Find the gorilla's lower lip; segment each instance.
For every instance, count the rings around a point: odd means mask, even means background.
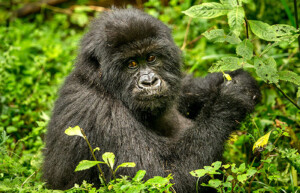
[[[135,97],[137,100],[142,101],[149,101],[158,100],[166,97],[166,95],[152,94],[148,94],[143,95],[140,95]]]

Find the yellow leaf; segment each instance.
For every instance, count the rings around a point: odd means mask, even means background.
[[[76,127],[69,127],[69,128],[65,130],[65,134],[69,135],[70,136],[80,136],[84,138],[83,134],[82,134],[79,126],[74,126]]]
[[[226,79],[227,81],[231,81],[232,79],[230,75],[225,73],[222,71],[223,75]]]
[[[270,135],[272,131],[269,132],[265,135],[258,139],[255,143],[253,147],[253,152],[256,148],[260,147],[264,147],[268,142]]]

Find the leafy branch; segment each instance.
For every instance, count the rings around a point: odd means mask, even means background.
[[[226,42],[230,44],[237,45],[236,50],[237,57],[225,57],[213,64],[209,71],[210,72],[232,71],[241,68],[254,68],[258,77],[268,84],[275,84],[276,88],[282,93],[284,97],[288,99],[296,108],[300,109],[298,104],[291,99],[287,94],[276,85],[281,80],[290,82],[296,84],[300,89],[300,76],[290,71],[278,71],[276,62],[273,57],[266,55],[270,50],[281,42],[286,42],[290,43],[294,41],[298,38],[300,47],[300,31],[297,21],[297,28],[289,25],[283,24],[270,25],[261,21],[255,20],[247,20],[247,18],[243,7],[243,3],[248,3],[248,0],[220,0],[220,3],[205,3],[193,6],[187,10],[182,12],[193,18],[205,18],[209,19],[225,15],[227,15],[229,28],[230,30],[228,34],[222,29],[208,30],[202,34],[204,36],[215,43],[224,43]],[[253,56],[253,44],[249,38],[250,30],[257,38],[270,42],[262,52],[258,55]],[[244,23],[246,38],[243,42],[240,38]],[[295,12],[297,12],[297,8],[295,6]]]

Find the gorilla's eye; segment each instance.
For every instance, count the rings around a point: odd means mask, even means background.
[[[128,62],[128,68],[129,68],[133,69],[138,67],[138,63],[136,61],[132,60]]]
[[[150,55],[146,58],[147,62],[151,62],[150,63],[155,61],[156,59],[157,58],[153,55]]]

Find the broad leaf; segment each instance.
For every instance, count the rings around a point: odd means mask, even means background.
[[[297,85],[300,85],[300,76],[297,74],[291,71],[280,71],[279,73],[278,71],[279,79],[281,80],[288,81],[293,83]]]
[[[156,186],[160,187],[170,182],[169,181],[167,178],[164,178],[160,176],[156,176],[150,179],[145,182],[146,185],[158,185]]]
[[[272,25],[271,27],[274,31],[276,33],[277,41],[282,41],[293,42],[299,35],[300,34],[296,34],[297,30],[295,27],[289,25],[283,24],[275,24],[277,25]]]
[[[105,162],[98,161],[82,160],[76,167],[75,171],[80,171],[88,169],[95,166],[96,165],[100,163],[104,163]]]
[[[238,44],[242,41],[240,39],[236,34],[232,33],[232,34],[229,35],[229,34],[225,36],[225,41],[231,44]]]
[[[253,167],[248,169],[246,174],[248,175],[246,176],[253,176],[256,172],[257,174],[257,169]]]
[[[229,11],[227,15],[228,17],[228,23],[232,32],[238,36],[239,36],[241,31],[242,31],[243,27],[244,20],[245,14],[243,7],[235,7],[233,10]]]
[[[217,162],[212,163],[212,167],[213,166],[215,170],[217,170],[222,166],[222,162],[220,161],[215,161]]]
[[[253,20],[248,20],[251,29],[254,34],[260,38],[264,40],[271,41],[275,41],[276,39],[276,34],[272,27],[268,24],[261,21]]]
[[[191,171],[190,174],[195,177],[200,177],[204,176],[207,172],[207,171],[203,169],[199,169],[197,170]]]
[[[297,96],[297,98],[300,98],[300,87],[298,87]]]
[[[226,15],[230,10],[230,7],[219,3],[201,3],[203,4],[193,6],[187,10],[185,11],[183,11],[183,13],[191,17],[196,18],[208,18],[206,19],[218,17],[222,15]]]
[[[236,70],[243,67],[244,63],[244,60],[240,58],[234,57],[225,57],[213,64],[213,66],[209,68],[209,72],[214,72],[231,71]]]
[[[220,0],[221,3],[225,5],[228,5],[233,8],[234,7],[238,6],[237,0]],[[240,3],[240,0],[239,1]]]
[[[233,33],[231,35],[227,35],[225,34],[223,29],[215,29],[204,32],[203,34],[207,39],[214,42],[214,43],[218,43],[227,42],[231,44],[239,44],[241,42],[240,38]]]
[[[266,82],[271,83],[277,83],[279,78],[277,73],[276,62],[272,57],[270,57],[266,60],[264,60],[258,57],[255,57],[254,60],[254,66],[256,70],[256,72],[259,77]]]
[[[131,180],[136,181],[141,181],[144,177],[146,173],[146,171],[144,170],[139,170],[136,174],[134,178]]]
[[[123,163],[117,166],[117,167],[115,171],[115,172],[121,167],[134,167],[137,165],[133,162],[127,162]]]
[[[76,127],[71,128],[73,127],[69,127],[69,128],[65,130],[65,134],[69,135],[70,136],[79,136],[84,138],[83,134],[82,134],[79,126],[74,126]]]
[[[115,162],[115,155],[111,152],[107,152],[103,154],[102,157],[103,161],[108,165],[109,165],[109,168],[110,166],[112,170]]]
[[[296,33],[297,29],[294,27],[289,25],[283,24],[275,24],[277,25],[272,25],[271,27],[275,32],[277,37],[278,36],[283,36],[294,35]]]
[[[225,40],[225,36],[226,36],[223,29],[212,29],[214,30],[207,31],[202,34],[209,40],[212,40],[216,42],[224,42]]]
[[[244,183],[247,179],[247,174],[242,174],[237,176],[237,180],[242,183]]]
[[[256,148],[260,147],[262,148],[267,145],[270,135],[272,131],[269,132],[265,135],[258,139],[253,146],[253,152]]]
[[[253,55],[253,44],[249,41],[251,40],[246,39],[238,45],[236,49],[236,53],[241,56],[247,60],[251,59]]]
[[[221,180],[217,179],[212,179],[210,180],[209,180],[208,184],[212,187],[217,188],[222,185],[222,184]]]

